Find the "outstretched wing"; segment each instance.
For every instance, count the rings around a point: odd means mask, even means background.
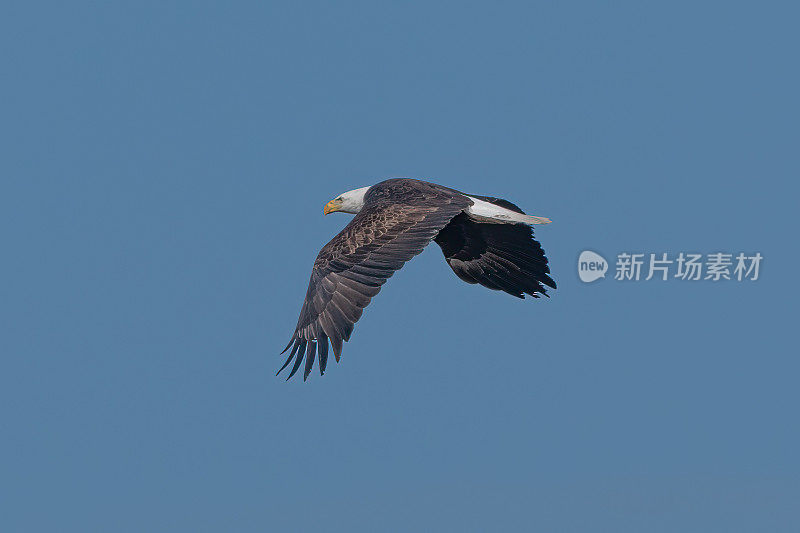
[[[295,332],[284,352],[292,347],[290,354],[278,374],[294,359],[294,364],[288,379],[296,373],[305,357],[304,380],[308,377],[318,351],[320,375],[324,373],[327,363],[329,341],[338,362],[343,342],[348,340],[364,309],[390,276],[406,262],[416,255],[457,215],[472,203],[464,196],[422,182],[410,183],[395,183],[390,195],[385,189],[368,195],[364,206],[348,225],[321,250],[314,264],[308,289]]]
[[[556,284],[549,275],[550,271],[547,258],[539,242],[534,239],[532,227],[525,224],[504,224],[486,223],[475,220],[465,213],[460,213],[440,233],[435,240],[442,249],[447,262],[459,278],[469,283],[477,283],[494,290],[500,290],[520,298],[527,294],[538,298],[540,294],[546,294],[546,286],[556,289]],[[508,201],[491,197],[475,197],[518,212],[524,213],[519,207]]]

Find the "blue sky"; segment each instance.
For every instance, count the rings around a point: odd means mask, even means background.
[[[591,3],[146,3],[6,4],[0,19],[0,57],[3,67],[0,138],[0,237],[2,241],[0,415],[3,426],[0,506],[3,531],[525,530],[560,531],[796,531],[800,526],[800,430],[797,425],[796,246],[798,103],[796,9],[785,4],[627,2],[611,8]],[[316,251],[348,221],[348,215],[321,216],[324,203],[342,192],[393,176],[426,178],[468,192],[505,197],[555,222],[537,230],[560,288],[548,299],[523,301],[458,281],[434,246],[402,268],[367,309],[339,363],[306,383],[273,377],[299,312]],[[585,248],[613,259],[619,252],[759,252],[765,257],[758,282],[579,282],[575,262]]]

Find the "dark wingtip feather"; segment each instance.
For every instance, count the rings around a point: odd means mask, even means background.
[[[299,368],[303,360],[305,354],[307,342],[305,339],[302,339],[299,345],[299,350],[294,364],[290,374],[287,378],[287,381],[292,378]]]
[[[342,341],[340,337],[334,336],[335,337],[330,337],[331,345],[333,349],[335,358],[338,364],[340,359],[342,348]]]
[[[280,353],[281,354],[285,353],[295,341],[296,339],[295,335],[293,333],[292,337],[287,345]]]
[[[317,346],[317,342],[313,340],[309,342],[308,353],[306,358],[306,362],[304,371],[303,380],[305,383],[312,369],[315,358]]]
[[[294,356],[294,354],[290,354],[283,365],[280,368],[276,373],[276,376],[279,375],[282,370],[287,366]]]
[[[283,365],[278,371],[276,374],[276,376],[286,367],[295,355],[299,346],[300,342],[300,339],[293,339],[294,341],[294,347],[290,353],[290,354],[287,359]],[[283,350],[285,351],[280,353],[283,353],[287,350]]]
[[[324,375],[325,369],[326,371],[328,352],[328,337],[323,335],[319,340],[319,367],[320,375]]]

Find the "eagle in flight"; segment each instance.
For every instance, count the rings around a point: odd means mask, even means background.
[[[521,298],[526,294],[536,298],[541,294],[547,295],[545,286],[556,288],[542,247],[533,237],[531,225],[551,223],[547,218],[527,215],[516,205],[504,199],[466,194],[434,183],[408,178],[392,178],[373,185],[344,193],[327,203],[324,208],[325,215],[337,211],[356,215],[347,226],[321,249],[314,263],[308,288],[296,328],[283,353],[292,348],[278,375],[294,359],[289,379],[296,373],[305,358],[304,381],[309,376],[318,353],[320,375],[324,374],[328,358],[329,341],[338,363],[344,341],[348,340],[363,311],[390,276],[433,240],[440,246],[448,264],[460,279]]]

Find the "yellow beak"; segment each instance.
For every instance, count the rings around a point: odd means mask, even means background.
[[[324,214],[326,215],[336,211],[338,211],[341,206],[339,202],[338,203],[335,199],[330,201],[324,206]]]

